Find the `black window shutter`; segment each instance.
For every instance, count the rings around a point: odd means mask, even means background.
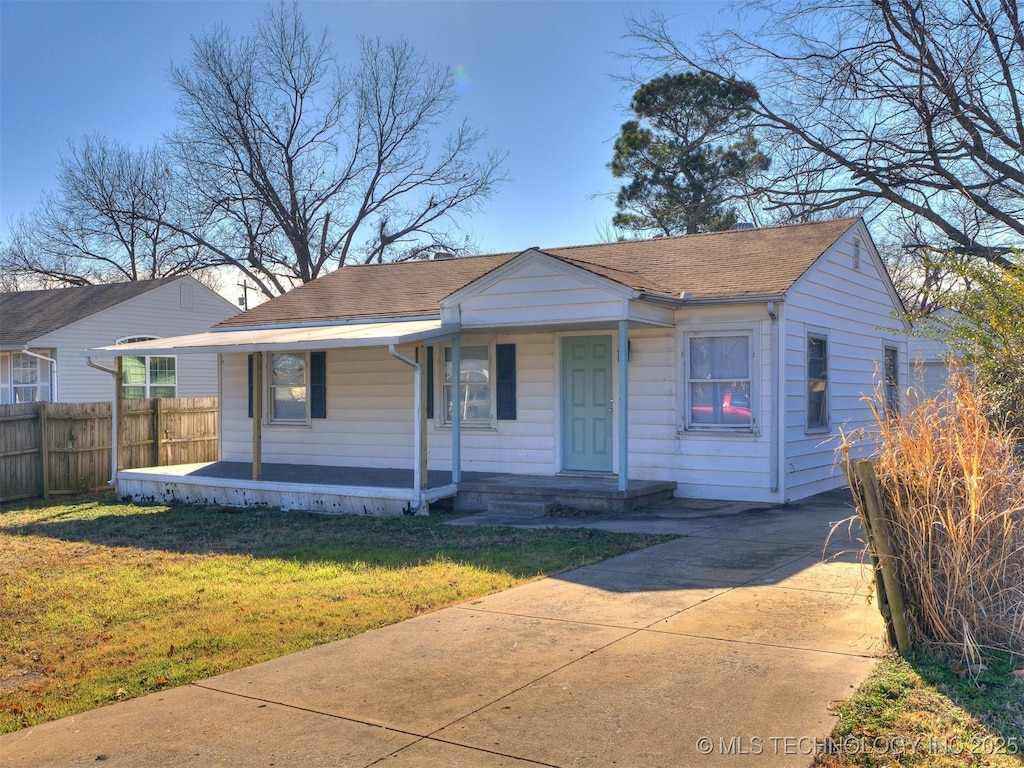
[[[248,376],[248,417],[253,418],[253,355],[249,353],[247,362]]]
[[[517,416],[516,411],[516,344],[496,344],[496,411],[498,420],[515,420]]]
[[[313,419],[326,419],[327,386],[326,381],[326,351],[316,351],[310,353],[310,414]]]
[[[434,346],[426,346],[426,378],[427,382],[426,395],[426,416],[429,420],[434,418]]]

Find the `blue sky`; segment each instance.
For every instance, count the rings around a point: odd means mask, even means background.
[[[610,200],[598,196],[617,187],[606,166],[630,93],[612,76],[628,72],[629,64],[618,56],[633,46],[624,36],[629,14],[641,16],[655,8],[679,17],[676,27],[683,36],[698,31],[726,6],[720,2],[500,2],[493,0],[466,2],[323,2],[298,5],[310,29],[327,27],[340,60],[354,60],[358,36],[404,37],[434,61],[459,70],[462,95],[458,112],[489,132],[488,146],[509,152],[506,168],[514,180],[500,189],[481,214],[460,221],[484,252],[520,250],[530,246],[552,247],[598,241],[614,210]],[[33,209],[44,192],[55,189],[56,163],[70,141],[95,132],[136,147],[152,144],[174,124],[174,95],[167,81],[168,64],[187,60],[191,39],[221,22],[238,34],[247,34],[266,7],[265,2],[164,2],[159,0],[59,2],[4,0],[0,9],[0,237],[6,235],[9,217]]]

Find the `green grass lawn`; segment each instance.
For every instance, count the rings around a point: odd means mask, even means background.
[[[8,505],[0,515],[0,733],[239,668],[392,623],[557,572],[655,544],[673,537],[617,534],[585,529],[523,529],[444,525],[449,516],[382,518],[321,515],[183,505],[136,506],[104,496],[70,501]]]
[[[920,658],[911,663],[892,652],[882,660],[873,674],[851,698],[836,708],[841,719],[830,736],[834,754],[819,754],[813,765],[817,768],[961,768],[971,767],[1016,768],[1024,765],[1024,680],[1013,672],[1023,664],[1007,659],[992,659],[983,673],[973,677],[957,665],[935,659]]]

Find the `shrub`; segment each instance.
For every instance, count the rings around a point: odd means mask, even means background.
[[[912,645],[923,650],[959,648],[969,663],[976,664],[987,651],[998,650],[1024,655],[1024,468],[1014,451],[1013,431],[989,420],[990,406],[984,394],[961,370],[953,368],[947,391],[935,399],[912,398],[911,406],[903,415],[887,417],[880,392],[871,403],[878,428],[872,435],[877,444],[876,468],[889,522],[890,543],[897,560],[906,606]],[[851,447],[862,435],[844,435],[843,451],[849,456]]]

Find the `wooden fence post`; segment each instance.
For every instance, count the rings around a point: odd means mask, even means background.
[[[47,401],[40,401],[38,404],[38,419],[40,435],[40,468],[42,497],[45,501],[49,499],[50,482],[49,473],[49,446],[47,416]]]
[[[154,405],[154,431],[155,461],[154,466],[163,466],[164,432],[164,411],[162,398],[155,398]]]
[[[889,537],[884,502],[873,462],[866,460],[857,463],[856,469],[857,476],[861,483],[868,526],[869,541],[878,559],[887,600],[890,607],[892,627],[896,637],[897,648],[901,655],[908,657],[912,650],[905,612],[906,608],[902,587],[898,578],[897,559],[893,551]]]

